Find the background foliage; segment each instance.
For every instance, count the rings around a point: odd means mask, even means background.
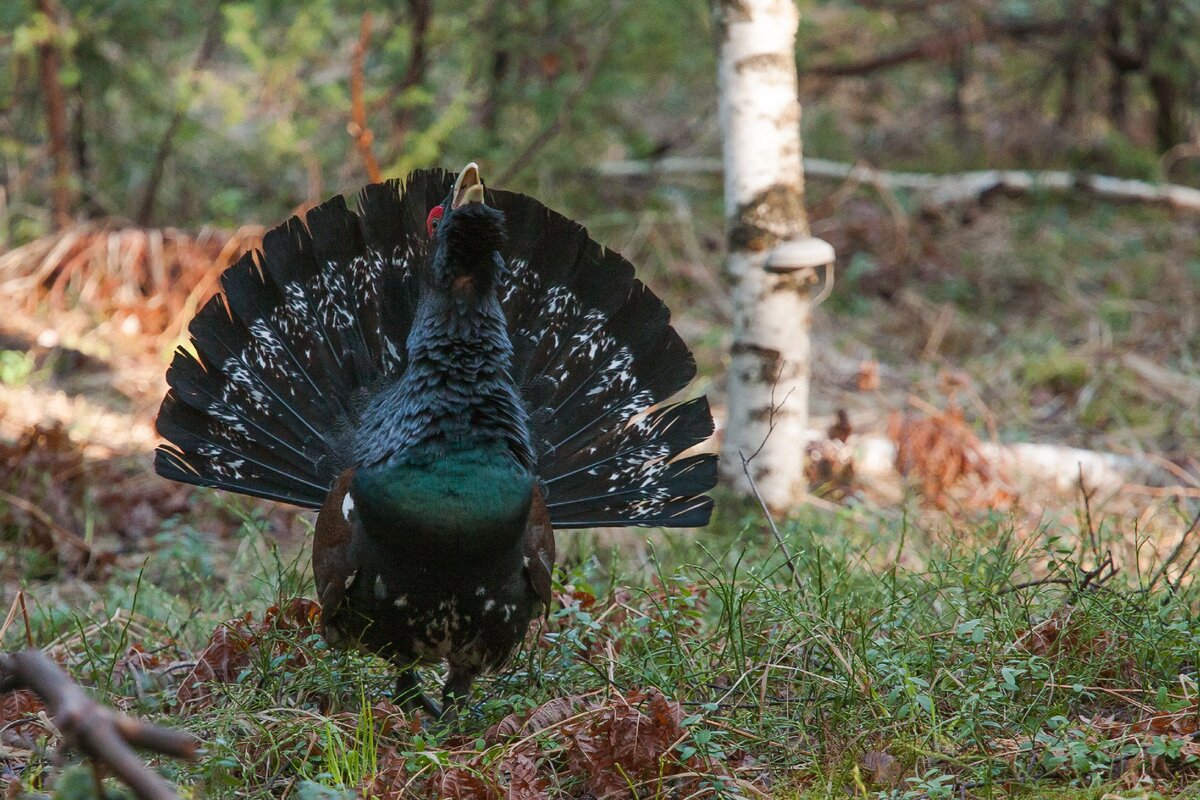
[[[715,33],[708,8],[700,2],[589,3],[578,0],[408,1],[390,6],[345,1],[211,0],[184,4],[153,0],[20,0],[0,9],[0,135],[6,202],[0,231],[13,244],[48,230],[53,154],[48,144],[47,95],[61,90],[67,129],[71,212],[77,216],[113,215],[178,226],[278,220],[286,210],[358,187],[367,179],[351,128],[351,75],[365,13],[371,17],[362,68],[364,112],[383,175],[397,176],[416,166],[480,159],[506,185],[583,202],[622,187],[599,186],[591,169],[605,159],[718,153],[715,107]],[[1190,140],[1200,88],[1200,5],[1194,0],[828,0],[805,0],[798,46],[806,111],[804,133],[810,155],[943,170],[982,165],[1085,167],[1132,177],[1195,178],[1197,171],[1176,147]],[[60,56],[56,91],[39,69],[39,48],[49,44]]]

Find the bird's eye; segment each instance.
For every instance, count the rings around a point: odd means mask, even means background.
[[[431,209],[427,218],[427,234],[431,237],[439,225],[444,213],[444,208],[441,204]]]

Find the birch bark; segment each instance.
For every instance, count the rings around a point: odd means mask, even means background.
[[[810,293],[803,273],[771,274],[763,268],[772,246],[809,233],[803,201],[803,175],[799,127],[800,117],[794,49],[799,14],[793,0],[720,0],[717,11],[720,34],[719,68],[720,118],[723,132],[724,190],[729,254],[727,268],[735,283],[733,341],[728,377],[729,412],[723,440],[722,469],[725,479],[741,494],[753,491],[742,465],[749,458],[749,471],[764,502],[773,510],[787,510],[804,496],[803,450],[808,412]]]

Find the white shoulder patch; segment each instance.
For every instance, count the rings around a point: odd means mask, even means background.
[[[353,499],[349,491],[348,490],[344,497],[341,508],[344,517],[348,522],[350,519],[350,515],[355,506]]]

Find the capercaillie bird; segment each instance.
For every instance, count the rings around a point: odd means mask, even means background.
[[[591,240],[584,228],[524,195],[484,188],[476,164],[455,176],[440,170],[415,171],[404,181],[366,186],[355,214],[339,196],[265,234],[261,251],[247,254],[221,276],[221,291],[198,312],[189,329],[193,351],[179,348],[167,373],[169,388],[156,422],[166,442],[156,453],[155,470],[171,479],[317,509],[312,564],[326,638],[333,646],[357,646],[388,658],[398,667],[397,695],[438,715],[439,706],[419,691],[416,665],[447,662],[443,701],[452,706],[467,695],[475,676],[503,665],[536,615],[550,608],[555,529],[607,526],[701,526],[710,518],[717,457],[683,453],[709,438],[714,426],[706,398],[661,405],[695,376],[695,360],[670,323],[667,307],[635,276],[631,263]]]

